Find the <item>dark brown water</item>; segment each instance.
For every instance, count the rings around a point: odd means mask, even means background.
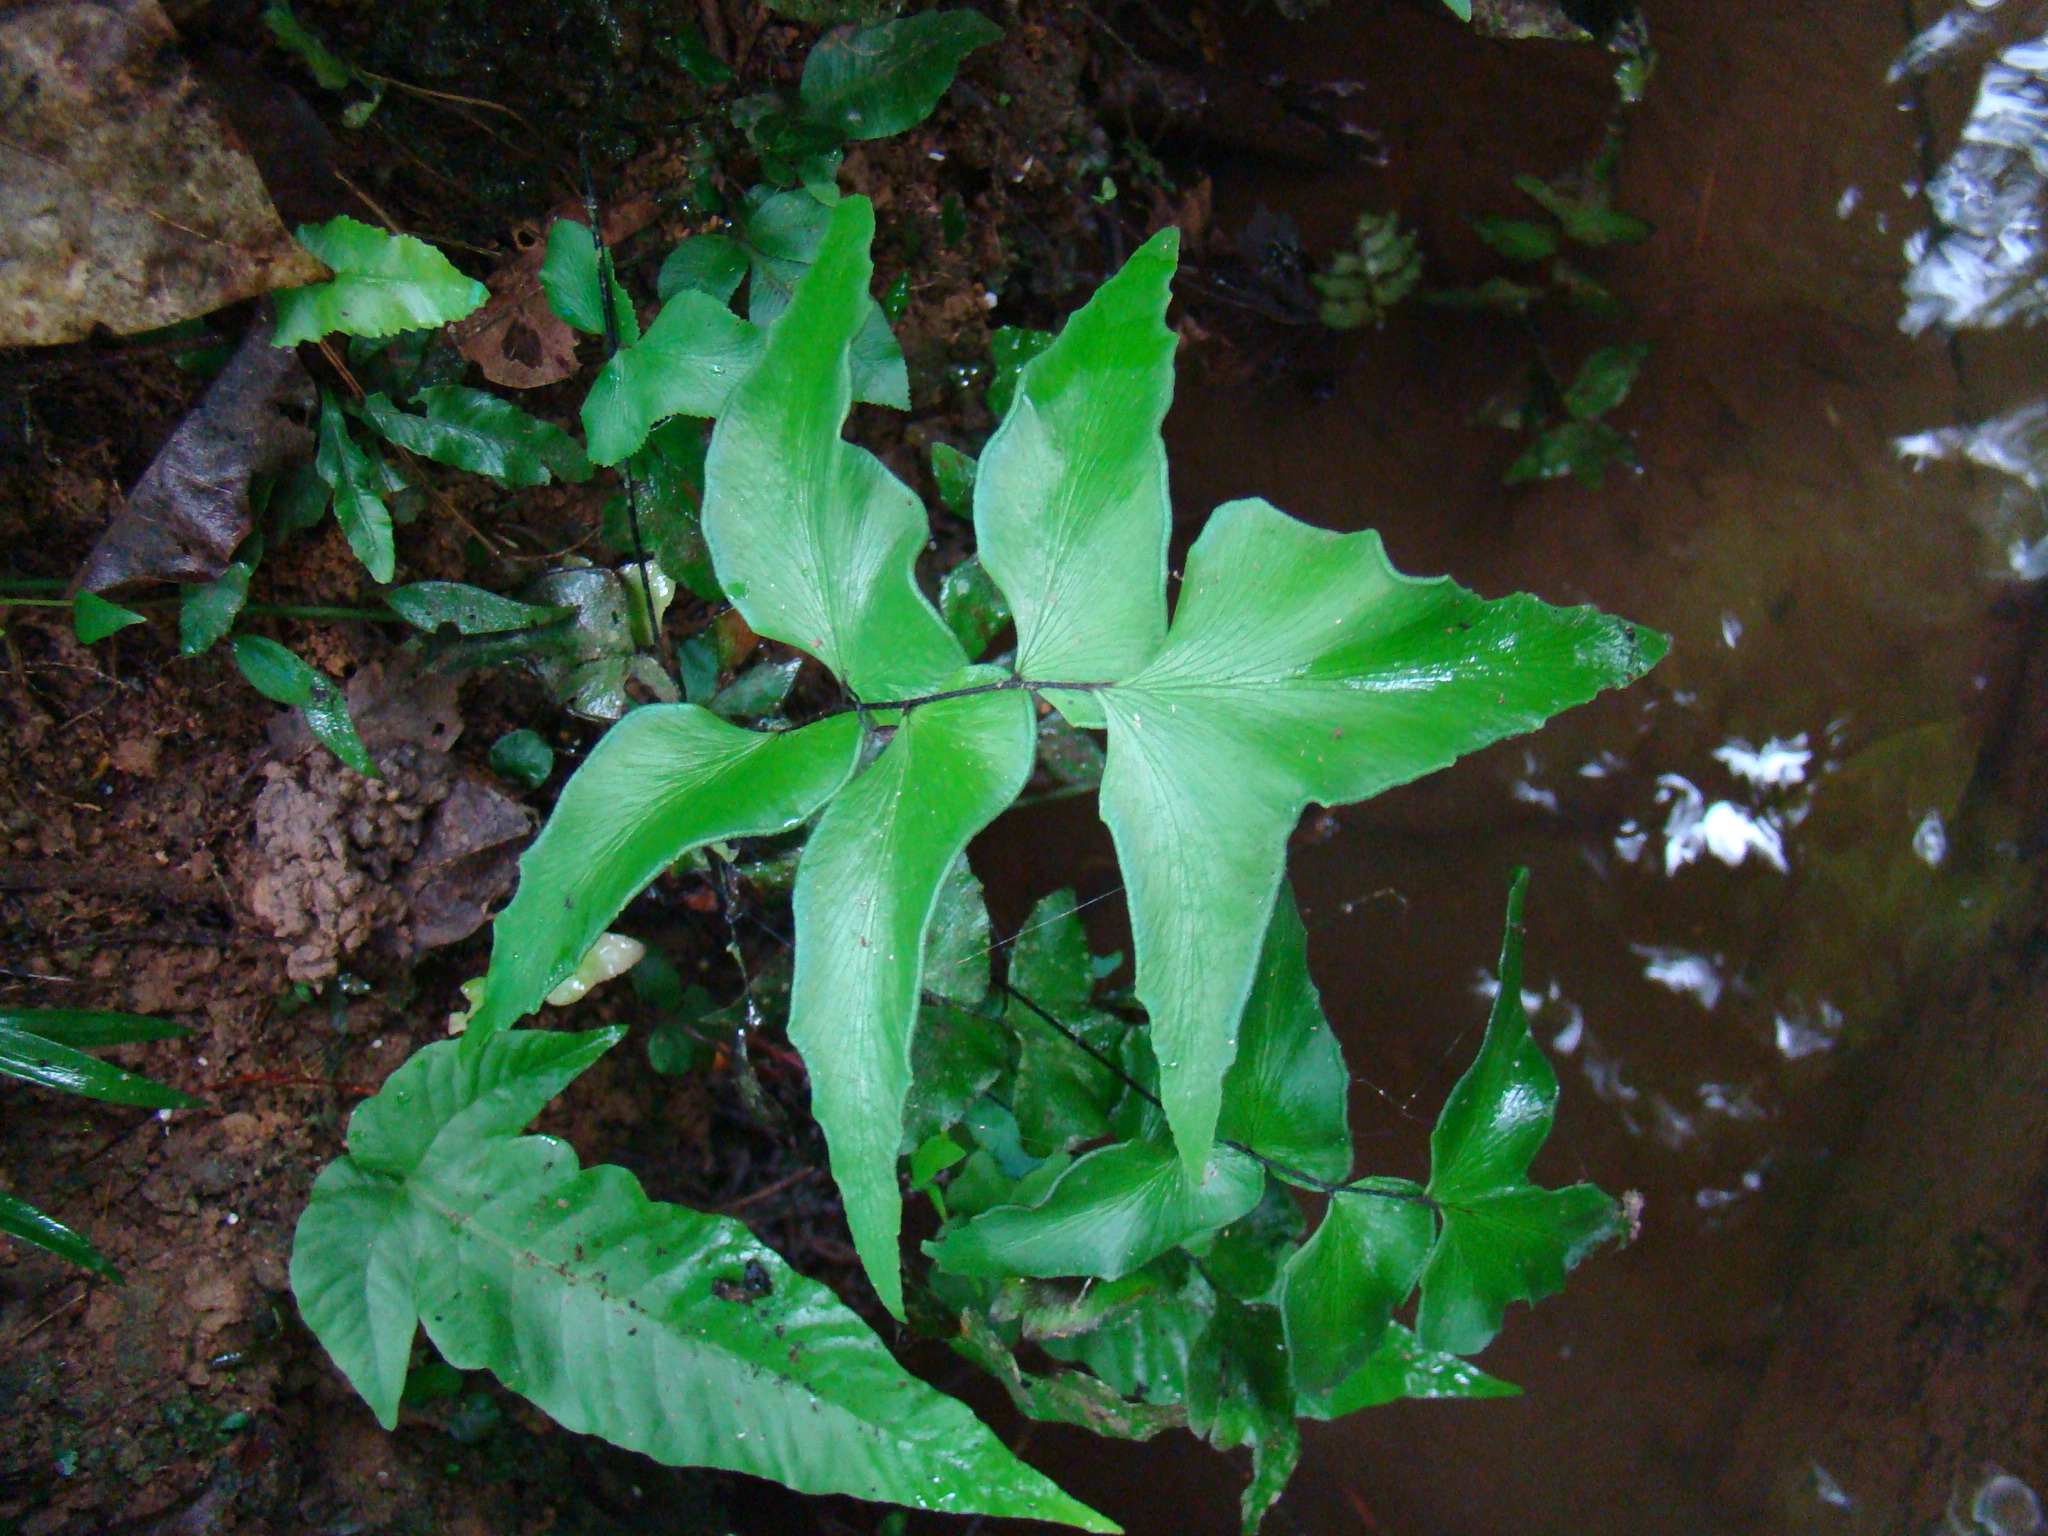
[[[1636,436],[1646,473],[1509,493],[1497,483],[1514,446],[1470,414],[1526,367],[1527,341],[1512,323],[1412,308],[1365,341],[1332,389],[1183,387],[1168,429],[1184,532],[1220,500],[1253,493],[1332,529],[1379,528],[1402,569],[1608,608],[1671,632],[1674,652],[1647,683],[1383,800],[1311,822],[1293,856],[1317,980],[1359,1082],[1352,1109],[1366,1171],[1421,1176],[1433,1113],[1476,1041],[1509,869],[1533,866],[1528,969],[1535,1023],[1565,1082],[1557,1133],[1537,1172],[1647,1195],[1642,1242],[1586,1264],[1562,1298],[1515,1313],[1484,1365],[1527,1389],[1514,1403],[1400,1405],[1309,1430],[1302,1472],[1268,1529],[1335,1533],[1916,1532],[1959,1519],[1991,1467],[2046,1483],[2048,993],[2033,940],[2039,608],[1982,525],[1992,479],[1899,464],[1892,439],[2015,403],[2031,362],[2025,337],[1948,345],[1899,333],[1901,240],[1928,220],[1904,189],[1947,150],[1976,74],[1967,66],[1917,113],[1884,72],[1923,17],[1875,0],[1673,1],[1649,7],[1661,68],[1630,124],[1620,203],[1657,225],[1651,241],[1598,264],[1656,350],[1619,422]],[[1387,140],[1386,170],[1284,177],[1250,164],[1217,177],[1216,222],[1233,229],[1261,205],[1294,217],[1311,252],[1329,249],[1361,209],[1396,208],[1425,229],[1438,283],[1491,271],[1465,216],[1529,212],[1510,179],[1578,164],[1597,143],[1612,101],[1608,57],[1588,48],[1479,41],[1427,11],[1343,0],[1303,25],[1249,18],[1231,41],[1235,69],[1368,84],[1348,110]],[[1135,1532],[1233,1531],[1239,1471],[1180,1442],[1105,1458],[1043,1430],[1032,1454]],[[1102,852],[1078,883],[1107,890],[1115,877],[1087,806],[1044,813]],[[1074,878],[1047,850],[1038,890]]]

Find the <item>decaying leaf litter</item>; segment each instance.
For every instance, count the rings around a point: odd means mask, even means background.
[[[188,1283],[103,1301],[30,1260],[17,1332],[25,1340],[61,1327],[161,1335],[158,1370],[178,1387],[170,1406],[105,1389],[101,1415],[131,1427],[117,1460],[37,1507],[49,1531],[189,1504],[200,1519],[262,1504],[386,1519],[403,1509],[457,1511],[474,1490],[444,1468],[399,1464],[399,1495],[344,1472],[371,1441],[321,1424],[329,1383],[281,1297],[278,1261],[313,1165],[332,1155],[346,1110],[432,1033],[456,981],[480,969],[475,953],[424,954],[461,939],[502,891],[503,854],[526,818],[488,750],[516,727],[535,729],[573,759],[595,736],[562,716],[539,679],[509,669],[478,674],[418,710],[391,646],[397,627],[266,613],[270,628],[325,677],[346,680],[360,741],[383,777],[343,781],[300,720],[259,706],[220,654],[186,665],[206,680],[203,706],[168,660],[173,616],[159,607],[109,655],[80,647],[60,609],[11,608],[12,709],[27,725],[23,789],[46,800],[81,785],[63,810],[17,812],[16,851],[66,862],[16,887],[26,984],[97,988],[139,1010],[203,1013],[207,1054],[138,1048],[138,1065],[199,1092],[227,1087],[248,1107],[188,1129],[78,1124],[76,1147],[109,1173],[70,1176],[73,1206],[143,1188],[166,1238],[194,1215],[217,1240]],[[1048,323],[1151,228],[1202,207],[1199,192],[1115,159],[1084,101],[1095,59],[1083,22],[1028,22],[975,71],[936,122],[899,144],[860,144],[841,169],[845,185],[871,194],[904,252],[908,428],[878,420],[881,445],[915,483],[930,476],[920,449],[987,430],[988,312],[1007,294],[1022,318]],[[818,1186],[819,1151],[762,1133],[764,1104],[801,1123],[802,1081],[789,1060],[758,1054],[719,1086],[597,1067],[568,1110],[587,1155],[621,1159],[704,1209],[737,1203],[778,1250],[861,1295],[836,1213]],[[362,219],[400,218],[474,251],[504,323],[460,336],[460,353],[502,384],[520,363],[539,389],[576,340],[534,336],[514,218],[547,175],[516,176],[448,231],[446,189],[393,150],[349,137],[334,156]],[[560,483],[494,496],[453,477],[422,478],[428,504],[397,525],[405,579],[510,583],[579,548],[624,550],[597,492]],[[125,471],[72,483],[55,503],[129,562],[87,587],[137,579],[220,580],[257,515],[245,495],[289,425],[201,442],[226,464],[196,551],[154,515],[147,475],[108,522]],[[522,1497],[617,1499],[615,1455],[592,1448],[535,1455],[547,1426],[465,1378],[408,1406],[487,1464],[539,1468]],[[262,601],[272,609],[374,609],[340,524],[286,529],[262,555]],[[641,904],[671,960],[730,982],[716,871],[659,885]],[[702,144],[618,144],[610,208],[675,188]],[[44,1497],[33,1467],[94,1467],[94,1453],[69,1443],[71,1401],[48,1374],[19,1479]],[[743,69],[787,88],[807,34],[756,12],[726,37]],[[286,421],[307,409],[297,381],[217,399],[173,375],[155,387],[197,409],[186,427],[218,420],[250,396]],[[715,679],[768,652],[743,625],[703,630],[709,607],[685,592],[671,611],[672,633],[711,635]],[[1109,214],[1074,192],[1073,165],[1115,166],[1134,206]],[[665,1002],[615,992],[587,1003],[581,1023],[660,1018]],[[55,591],[74,575],[59,552],[19,542],[18,570]],[[546,1481],[578,1457],[597,1458],[597,1496]],[[131,471],[149,436],[94,444],[110,470]],[[972,192],[976,163],[1027,167],[1008,186]],[[378,97],[387,118],[405,107],[459,138],[428,101]],[[603,218],[631,282],[633,219]],[[301,1475],[288,1447],[316,1442],[331,1472]],[[168,376],[178,352],[112,366]],[[687,197],[662,234],[697,233]],[[58,441],[76,425],[30,418],[28,430]],[[965,164],[974,210],[940,171]],[[148,473],[175,485],[178,458],[155,455]],[[185,1279],[166,1248],[141,1268]],[[379,701],[396,699],[402,719],[373,729]],[[127,873],[120,856],[147,849],[149,864]],[[489,141],[519,133],[493,118]]]

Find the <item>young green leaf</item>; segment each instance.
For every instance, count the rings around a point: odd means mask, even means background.
[[[1343,1181],[1351,1171],[1352,1147],[1348,1126],[1349,1075],[1337,1042],[1328,1025],[1306,963],[1306,934],[1289,887],[1281,885],[1240,1026],[1237,1052],[1224,1081],[1218,1134],[1325,1182]]]
[[[734,240],[718,233],[686,237],[666,258],[657,276],[656,294],[664,304],[680,292],[699,291],[721,303],[729,303],[747,274],[749,264],[746,251]]]
[[[27,1032],[74,1049],[83,1050],[98,1047],[186,1037],[191,1031],[173,1021],[149,1016],[94,1010],[0,1008],[0,1028]]]
[[[459,320],[480,307],[490,297],[483,284],[462,275],[438,250],[411,236],[389,234],[342,215],[320,226],[299,226],[296,238],[337,274],[332,281],[272,294],[277,316],[272,343],[283,348],[339,331],[354,336],[382,337],[413,328],[437,326]]]
[[[744,222],[744,244],[752,272],[747,314],[753,323],[764,328],[772,324],[789,305],[796,284],[816,261],[833,217],[832,210],[804,191],[789,191],[766,197],[750,210]]]
[[[1511,889],[1496,997],[1478,1057],[1450,1093],[1432,1135],[1429,1193],[1442,1207],[1442,1231],[1424,1269],[1416,1332],[1424,1347],[1459,1355],[1476,1354],[1497,1336],[1508,1303],[1534,1301],[1563,1289],[1566,1275],[1585,1255],[1623,1230],[1615,1202],[1590,1183],[1549,1191],[1528,1182],[1528,1166],[1549,1135],[1559,1088],[1555,1073],[1531,1035],[1521,998],[1523,901],[1528,872],[1519,872]]]
[[[254,565],[248,560],[235,560],[213,582],[185,588],[180,609],[180,652],[186,656],[201,655],[228,634],[246,601]]]
[[[350,1121],[349,1154],[322,1173],[296,1235],[290,1273],[303,1316],[385,1425],[395,1424],[416,1322],[456,1369],[488,1369],[572,1431],[594,1433],[670,1464],[710,1466],[775,1478],[798,1490],[1114,1529],[1012,1456],[965,1408],[907,1375],[873,1334],[823,1286],[792,1271],[736,1222],[649,1201],[632,1175],[613,1167],[580,1170],[573,1150],[552,1138],[518,1136],[526,1121],[624,1032],[586,1034],[517,1031],[496,1035],[478,1052],[445,1041],[415,1054]]]
[[[1138,1305],[1068,1335],[1040,1333],[1030,1334],[1052,1358],[1082,1364],[1126,1396],[1161,1405],[1185,1402],[1189,1361],[1212,1320],[1219,1297],[1187,1255],[1175,1249],[1140,1273],[1156,1281],[1161,1289]],[[1090,1296],[1102,1296],[1105,1287],[1090,1280]]]
[[[423,457],[491,478],[502,485],[535,486],[548,484],[555,475],[573,483],[588,479],[592,471],[583,449],[562,430],[489,392],[453,385],[433,385],[418,391],[425,416],[400,411],[382,394],[370,394],[363,402],[363,415],[387,439]]]
[[[464,583],[429,581],[392,588],[385,596],[386,605],[415,628],[430,634],[450,625],[463,635],[508,633],[556,623],[571,617],[575,611],[568,606],[525,603]]]
[[[797,946],[788,1036],[804,1058],[811,1082],[813,1113],[824,1131],[855,1245],[879,1297],[894,1315],[903,1316],[898,1236],[902,1209],[896,1166],[913,1063],[912,1040],[930,929],[943,884],[968,841],[1015,798],[1030,770],[1031,704],[1022,692],[991,692],[927,705],[908,713],[881,755],[828,806],[806,846],[793,894]],[[950,681],[958,687],[989,680],[989,674],[969,669]],[[806,297],[801,295],[785,325],[801,317]]]
[[[1326,1397],[1300,1393],[1295,1407],[1299,1416],[1317,1419],[1336,1419],[1360,1410],[1404,1399],[1496,1398],[1518,1396],[1521,1389],[1486,1373],[1457,1356],[1424,1348],[1409,1329],[1397,1323],[1389,1325],[1378,1349],[1369,1360]]]
[[[1550,224],[1533,220],[1517,220],[1494,216],[1471,218],[1471,227],[1486,244],[1510,260],[1521,262],[1533,262],[1547,259],[1557,252],[1560,242],[1557,230]]]
[[[1568,421],[1543,432],[1504,474],[1502,483],[1510,485],[1557,479],[1569,475],[1593,489],[1604,483],[1605,472],[1611,465],[1635,463],[1634,449],[1627,438],[1602,421]]]
[[[570,218],[557,218],[549,228],[547,251],[539,275],[550,309],[565,323],[596,336],[608,335],[601,291],[600,254],[588,225]],[[639,337],[638,321],[631,300],[614,275],[608,279],[613,305],[613,327],[621,344],[632,345]]]
[[[11,1193],[0,1191],[0,1232],[74,1263],[92,1272],[117,1280],[121,1278],[117,1269],[93,1244],[77,1232]]]
[[[958,642],[916,585],[913,566],[929,534],[922,502],[872,455],[845,442],[839,434],[853,396],[846,352],[868,311],[873,210],[865,198],[849,197],[833,212],[830,232],[789,309],[770,330],[764,362],[739,385],[719,419],[707,458],[704,531],[726,590],[753,630],[816,655],[860,697],[873,701],[937,690],[967,661]]]
[[[1364,1192],[1333,1195],[1317,1230],[1286,1264],[1281,1302],[1289,1351],[1297,1386],[1305,1394],[1328,1393],[1361,1369],[1380,1346],[1393,1313],[1412,1292],[1435,1235],[1435,1219],[1419,1188],[1397,1180],[1374,1180]]]
[[[197,1107],[202,1101],[83,1053],[74,1047],[23,1028],[0,1023],[0,1074],[108,1103],[160,1109]]]
[[[1573,418],[1583,421],[1596,419],[1618,406],[1627,398],[1651,350],[1647,342],[1598,349],[1585,359],[1564,395],[1564,407]]]
[[[994,1277],[1088,1275],[1114,1280],[1136,1270],[1171,1247],[1241,1218],[1260,1201],[1265,1174],[1250,1157],[1218,1146],[1198,1178],[1189,1178],[1171,1145],[1121,1141],[1075,1159],[1036,1206],[1002,1205],[947,1229],[924,1249],[939,1267],[953,1273]]]
[[[395,545],[390,511],[378,494],[376,466],[349,433],[346,417],[333,393],[323,388],[315,469],[332,490],[335,513],[354,551],[376,583],[391,582],[395,573]]]
[[[1055,342],[1023,368],[1013,407],[981,455],[974,496],[979,556],[1017,616],[1019,675],[1038,680],[1116,682],[1134,674],[1157,654],[1166,633],[1165,571],[1171,512],[1161,423],[1172,399],[1175,336],[1163,323],[1177,260],[1178,231],[1168,228],[1152,238],[1070,318]],[[1101,709],[1090,696],[1055,692],[1049,696],[1076,725],[1102,726]]]
[[[553,773],[554,751],[538,732],[522,728],[503,735],[492,745],[487,759],[493,772],[529,790],[538,790]]]
[[[1128,1026],[1089,1007],[1094,980],[1086,936],[1078,917],[1076,897],[1070,888],[1046,897],[1032,909],[1011,947],[1008,1015],[1019,1042],[1018,1079],[1011,1099],[1021,1136],[1036,1149],[1059,1149],[1103,1136],[1123,1085],[1104,1059],[1115,1060]],[[1042,1016],[1040,1010],[1058,1020],[1073,1038]]]
[[[1600,246],[1619,243],[1634,244],[1646,240],[1653,228],[1642,219],[1611,207],[1611,190],[1597,178],[1583,188],[1547,183],[1534,175],[1517,175],[1513,184],[1557,219],[1567,237],[1581,244]]]
[[[90,590],[80,590],[73,600],[73,623],[75,636],[82,645],[95,644],[128,627],[146,622],[145,616],[109,600]]]
[[[764,353],[761,331],[705,293],[686,289],[667,302],[645,335],[613,356],[595,380],[581,410],[590,459],[601,466],[615,464],[640,448],[656,423],[670,416],[711,417],[721,414],[736,385],[752,372]]]
[[[829,33],[809,51],[799,93],[806,116],[851,140],[877,139],[900,133],[926,119],[952,83],[962,60],[973,50],[1001,38],[1003,30],[974,10],[957,9],[929,12],[874,26]]]
[[[356,79],[356,71],[333,54],[321,39],[300,23],[284,0],[272,0],[263,17],[267,28],[280,45],[299,58],[320,86],[329,90],[342,90]]]
[[[838,791],[853,769],[861,732],[856,715],[833,716],[794,732],[756,733],[735,728],[693,704],[638,708],[610,730],[564,787],[546,827],[520,860],[520,880],[514,899],[496,921],[484,997],[469,1019],[468,1037],[477,1043],[536,1009],[546,994],[568,976],[611,921],[654,877],[692,849],[719,839],[772,835],[797,826]]]
[[[1218,1300],[1212,1322],[1189,1359],[1187,1401],[1189,1428],[1221,1451],[1249,1444],[1253,1453],[1253,1477],[1240,1499],[1243,1536],[1255,1536],[1265,1513],[1281,1495],[1299,1459],[1300,1439],[1294,1410],[1295,1396],[1279,1312],[1271,1305],[1243,1303],[1224,1296]]]
[[[956,515],[971,516],[974,489],[978,472],[978,460],[945,443],[933,443],[930,452],[931,469],[936,489],[943,504]]]
[[[1125,871],[1137,954],[1137,992],[1150,1011],[1167,1117],[1190,1172],[1205,1164],[1246,998],[1282,874],[1286,841],[1306,803],[1341,804],[1367,798],[1641,675],[1665,652],[1665,638],[1586,608],[1556,609],[1524,594],[1487,602],[1449,582],[1405,579],[1388,565],[1377,533],[1331,534],[1298,522],[1257,499],[1221,506],[1194,545],[1167,646],[1141,673],[1101,693],[1111,737],[1101,802]]]
[[[252,635],[237,635],[233,641],[233,652],[238,668],[257,691],[273,701],[299,708],[310,729],[344,764],[368,778],[381,779],[382,774],[357,735],[342,691],[330,679],[276,642]]]

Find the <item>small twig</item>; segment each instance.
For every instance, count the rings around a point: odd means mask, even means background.
[[[379,204],[342,172],[338,167],[330,166],[330,174],[373,213],[392,235],[404,233],[397,221]]]
[[[91,1294],[90,1282],[79,1282],[83,1287],[78,1293],[59,1305],[9,1342],[8,1349],[17,1348],[57,1317],[74,1308]]]
[[[715,1208],[719,1214],[728,1214],[770,1198],[796,1185],[815,1178],[819,1171],[814,1168],[807,1168],[739,1198],[728,1202]]]

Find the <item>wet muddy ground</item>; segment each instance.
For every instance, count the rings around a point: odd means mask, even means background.
[[[1919,18],[1882,4],[1668,2],[1649,9],[1659,70],[1628,122],[1618,201],[1657,232],[1588,262],[1634,318],[1542,332],[1561,357],[1616,338],[1653,344],[1642,382],[1614,420],[1635,438],[1643,473],[1503,490],[1516,442],[1473,417],[1528,369],[1533,339],[1513,320],[1412,305],[1348,338],[1195,301],[1169,439],[1182,538],[1222,499],[1254,493],[1330,528],[1379,528],[1402,569],[1613,609],[1673,633],[1674,654],[1648,681],[1420,785],[1303,825],[1293,859],[1317,979],[1358,1081],[1352,1115],[1370,1172],[1421,1172],[1430,1122],[1478,1028],[1508,870],[1531,865],[1529,999],[1566,1089],[1540,1173],[1645,1193],[1643,1240],[1585,1266],[1564,1296],[1514,1318],[1486,1366],[1526,1389],[1516,1402],[1402,1404],[1307,1432],[1303,1468],[1269,1528],[1319,1533],[1926,1532],[1996,1468],[2041,1481],[2047,1309],[2039,1107],[2048,1084],[2048,967],[2039,900],[2048,627],[1985,527],[1989,479],[1899,464],[1893,439],[2015,403],[2030,357],[2013,337],[1948,344],[1899,334],[1900,241],[1925,220],[1907,192],[1954,135],[1970,72],[1913,102],[1883,78]],[[268,714],[218,672],[136,646],[88,655],[29,611],[8,615],[4,997],[171,1012],[197,1026],[190,1045],[137,1048],[134,1063],[219,1105],[165,1122],[0,1093],[13,1186],[87,1229],[131,1275],[118,1291],[12,1250],[0,1255],[0,1517],[37,1536],[97,1530],[875,1530],[878,1510],[784,1502],[743,1481],[673,1474],[554,1432],[505,1394],[475,1391],[423,1404],[385,1438],[296,1326],[282,1279],[291,1223],[352,1102],[436,1030],[482,939],[383,969],[369,991],[294,1007],[280,947],[248,909],[249,821],[271,747]],[[1591,48],[1473,39],[1431,7],[1339,1],[1304,21],[1202,14],[1217,81],[1361,84],[1327,96],[1385,155],[1348,168],[1248,104],[1225,120],[1174,119],[1179,197],[1205,172],[1213,253],[1262,208],[1292,217],[1310,253],[1330,249],[1362,209],[1397,209],[1422,230],[1432,283],[1472,282],[1500,270],[1465,220],[1526,211],[1511,180],[1583,162],[1612,113],[1611,59]],[[663,1197],[735,1208],[812,1271],[852,1284],[836,1216],[793,1150],[750,1132],[726,1091],[648,1074],[621,1051],[555,1112],[586,1157],[627,1162]],[[15,463],[5,535],[24,575],[66,574],[31,494],[83,539],[182,408],[176,376],[136,366],[111,412],[85,382],[36,395],[52,441]],[[1240,1469],[1176,1436],[1135,1448],[1020,1423],[943,1359],[927,1361],[1077,1494],[1139,1533],[1232,1531]],[[975,850],[1000,928],[1059,885],[1112,894],[1115,870],[1090,801],[1015,814]],[[472,767],[499,728],[542,718],[532,690],[505,681],[465,689],[453,758]],[[685,966],[719,942],[682,888],[637,914]],[[913,174],[917,144],[866,173],[935,220],[949,186]],[[1098,29],[1069,15],[1001,65],[1026,79]],[[281,572],[279,601],[336,601],[334,567],[309,550]],[[947,410],[938,340],[912,438],[974,429]],[[1051,283],[1011,294],[998,320],[1046,324],[1072,303]],[[325,630],[336,670],[378,659],[375,637]],[[987,275],[987,253],[954,266],[933,310]],[[1104,231],[1070,210],[1083,282]],[[523,512],[547,532],[593,509]],[[1117,943],[1114,899],[1089,912]],[[589,1006],[634,1019],[627,993]]]

